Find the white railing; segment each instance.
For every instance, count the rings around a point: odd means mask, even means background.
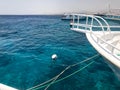
[[[120,59],[120,58],[119,58],[115,55],[114,55],[113,51],[116,50],[118,50],[120,53],[120,49],[109,43],[104,39],[106,38],[102,38],[97,36],[93,31],[93,29],[94,28],[96,28],[96,30],[94,30],[95,31],[101,31],[103,32],[103,36],[105,37],[106,34],[111,34],[111,29],[109,28],[120,28],[120,26],[109,26],[108,22],[106,20],[99,16],[90,15],[80,14],[73,14],[72,17],[73,15],[73,19],[71,23],[70,22],[71,28],[72,30],[76,30],[80,31],[84,33],[92,33],[90,34],[93,39],[102,49],[106,50],[106,52],[107,52],[113,55],[115,58]],[[100,44],[101,40],[103,44],[107,44],[106,45],[111,47],[112,49],[108,52],[107,50],[103,48],[104,47]],[[98,39],[93,38],[92,34],[93,35]],[[97,23],[97,25],[94,24]],[[98,27],[100,29],[97,29]]]
[[[86,14],[73,14],[72,16],[73,16],[73,19],[72,22],[71,22],[72,28],[71,29],[81,29],[81,27],[84,27],[86,30],[92,31],[92,28],[97,27],[97,28],[101,28],[102,31],[103,31],[104,34],[105,28],[107,28],[107,31],[110,31],[110,27],[109,27],[109,24],[106,22],[106,20],[104,20],[102,17],[99,17],[99,16],[94,16],[94,15],[86,15]],[[82,21],[84,19],[85,22],[84,24],[79,21]],[[99,24],[97,25],[94,24],[95,21]],[[102,24],[101,21],[104,22],[105,25]],[[77,18],[76,18],[77,17]],[[101,21],[100,20],[101,20]],[[80,27],[79,27],[80,26]]]
[[[114,54],[114,50],[118,50],[120,53],[120,49],[111,44],[107,42],[105,42],[107,41],[101,38],[96,35],[94,34],[96,33],[91,33],[98,39],[96,40],[92,37],[93,40],[103,49],[107,52],[109,53],[116,58],[120,60],[120,57],[118,57]],[[111,50],[108,51],[105,49],[103,47],[100,43],[102,40],[102,43],[107,45],[112,48],[111,49]],[[91,34],[91,36],[92,36],[92,35]]]

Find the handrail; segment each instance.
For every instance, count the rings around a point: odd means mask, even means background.
[[[101,17],[97,16],[94,16],[101,19],[106,23],[106,24],[109,31],[110,31],[110,27],[107,21]]]
[[[98,24],[101,26],[98,26],[98,27],[101,27],[102,28],[103,34],[105,30],[104,30],[104,27],[103,27],[104,25],[98,20],[98,18],[101,19],[106,24],[106,27],[107,27],[107,31],[109,30],[110,31],[110,27],[109,24],[107,23],[107,21],[104,20],[104,19],[101,17],[100,16],[94,16],[94,15],[86,15],[86,14],[72,14],[73,17],[73,23],[71,23],[74,29],[74,25],[75,25],[75,19],[77,19],[77,22],[76,23],[81,24],[78,22],[81,18],[75,18],[76,15],[77,17],[86,17],[87,18],[86,23],[85,25],[87,25],[88,24],[88,18],[91,18],[92,20],[90,25],[91,27],[89,29],[91,30],[93,26],[94,27],[94,23],[92,22],[95,20],[98,22]],[[85,26],[86,27],[86,26]],[[97,27],[97,26],[96,26]],[[78,28],[78,27],[77,28]]]
[[[109,43],[108,43],[103,39],[99,37],[93,33],[91,34],[94,34],[95,37],[97,37],[97,41],[95,41],[99,43],[100,39],[102,41],[106,44],[119,51],[120,51],[120,49],[116,47]],[[113,51],[110,52],[113,54]],[[95,40],[95,39],[94,38],[94,40]],[[99,39],[99,40],[98,41],[98,39]]]
[[[99,42],[100,40],[111,47],[112,49],[113,50],[109,50],[112,55],[116,58],[120,60],[120,58],[116,57],[116,54],[115,56],[113,52],[116,48],[116,50],[120,51],[120,49],[109,43],[108,43],[103,39],[102,39],[93,33],[91,34],[94,34],[95,37],[97,37],[97,41],[93,38],[95,42],[99,44]],[[105,51],[107,51],[106,49]],[[99,39],[99,40],[98,41],[98,39]],[[100,44],[100,46],[101,46],[101,45]],[[102,48],[103,48],[103,47],[102,46]],[[108,51],[108,53],[109,53],[109,52]]]
[[[81,24],[75,23],[71,23],[71,25],[77,25],[82,27],[83,25],[83,27],[87,26],[90,27],[91,25]],[[110,28],[120,28],[120,26],[109,26]],[[92,26],[92,27],[96,27],[100,28],[101,26],[93,25]],[[108,26],[102,26],[102,27],[107,28]]]

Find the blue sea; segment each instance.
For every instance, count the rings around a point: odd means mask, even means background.
[[[76,32],[70,30],[69,23],[71,22],[67,21],[63,21],[61,20],[61,16],[49,15],[20,15],[22,16],[16,15],[17,16],[2,15],[4,16],[0,16],[0,83],[2,83],[18,89],[21,90],[25,90],[40,84],[41,83],[46,81],[57,75],[62,71],[68,66],[77,63],[97,54],[96,50],[92,47],[86,38],[85,34]],[[86,68],[72,76],[64,80],[51,85],[50,86],[47,90],[120,90],[120,83],[113,72],[105,62],[103,58],[99,55],[99,56],[95,58],[90,61],[89,62],[94,61],[96,61],[95,62]],[[62,78],[74,72],[79,69],[88,64],[88,61],[84,63],[70,69],[65,72],[58,79]],[[51,56],[56,53],[58,57],[56,61],[51,60]],[[43,90],[46,88],[44,87],[40,89],[37,90]]]

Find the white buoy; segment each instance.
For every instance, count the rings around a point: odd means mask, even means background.
[[[55,54],[53,54],[51,58],[53,59],[51,60],[56,60],[57,59],[57,55]]]

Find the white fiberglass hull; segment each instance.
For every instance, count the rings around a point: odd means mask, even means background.
[[[103,56],[105,59],[105,61],[112,70],[120,82],[120,68],[113,64],[114,63],[108,62],[110,61]]]
[[[120,81],[120,60],[113,56],[111,53],[107,52],[108,51],[104,49],[107,49],[103,47],[105,46],[99,44],[95,42],[94,37],[91,36],[91,33],[86,33],[86,36],[88,40],[95,49],[104,57],[106,61],[109,66],[113,71]]]

